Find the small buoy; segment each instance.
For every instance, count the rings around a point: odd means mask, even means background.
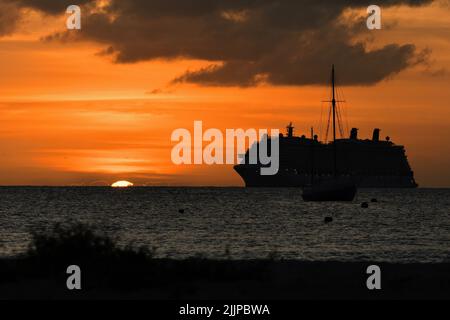
[[[379,201],[375,198],[372,198],[371,201],[373,203],[375,203]]]
[[[361,205],[362,208],[369,208],[369,204],[367,202],[363,202]]]
[[[331,223],[333,220],[333,218],[331,217],[325,217],[324,222],[327,223]]]
[[[183,209],[179,209],[178,212],[182,214],[183,213],[186,211]]]

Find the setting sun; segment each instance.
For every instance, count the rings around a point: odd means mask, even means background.
[[[112,187],[117,188],[123,188],[132,187],[134,184],[128,181],[118,181],[114,183],[110,186]]]

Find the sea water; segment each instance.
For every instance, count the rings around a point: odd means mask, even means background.
[[[301,197],[301,190],[294,188],[253,189],[249,188],[133,188],[121,189],[93,187],[0,187],[0,256],[13,256],[26,251],[31,239],[30,232],[50,228],[57,222],[81,222],[89,224],[116,239],[123,245],[131,244],[156,249],[156,256],[179,259],[196,256],[220,259],[248,259],[273,257],[298,260],[325,261],[441,262],[450,260],[450,189],[361,189],[353,203],[305,203]],[[361,202],[369,202],[369,208],[361,208]],[[324,223],[325,217],[334,217],[331,223]]]

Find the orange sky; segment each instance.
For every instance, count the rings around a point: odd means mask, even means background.
[[[171,163],[170,154],[173,144],[170,140],[171,132],[177,128],[192,128],[194,120],[202,120],[206,128],[284,128],[288,122],[294,121],[298,132],[307,133],[311,125],[320,128],[321,100],[327,99],[328,89],[324,87],[276,87],[265,85],[249,89],[208,87],[187,84],[169,85],[170,81],[185,71],[208,65],[205,61],[182,60],[141,62],[130,64],[115,64],[107,57],[96,54],[105,48],[97,43],[82,42],[50,43],[40,41],[41,37],[65,27],[65,17],[48,18],[30,10],[15,33],[0,38],[0,185],[108,185],[117,180],[129,180],[138,185],[244,185],[239,176],[228,166],[176,166]],[[369,36],[374,37],[373,47],[394,41],[400,43],[413,43],[420,49],[428,48],[432,50],[430,67],[420,65],[402,72],[391,79],[369,87],[344,87],[349,125],[360,128],[360,136],[370,137],[372,128],[379,127],[396,143],[406,145],[409,160],[420,186],[450,187],[450,111],[449,107],[450,33],[449,8],[438,4],[424,8],[394,8],[383,11],[383,21],[388,27],[380,31],[367,31]]]

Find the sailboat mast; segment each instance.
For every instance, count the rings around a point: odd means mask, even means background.
[[[337,174],[337,160],[336,139],[336,106],[335,85],[335,68],[333,63],[332,68],[332,103],[333,123],[333,142],[334,162],[334,176],[338,175]]]
[[[314,129],[315,128],[311,127],[311,185],[315,184],[314,183]]]

